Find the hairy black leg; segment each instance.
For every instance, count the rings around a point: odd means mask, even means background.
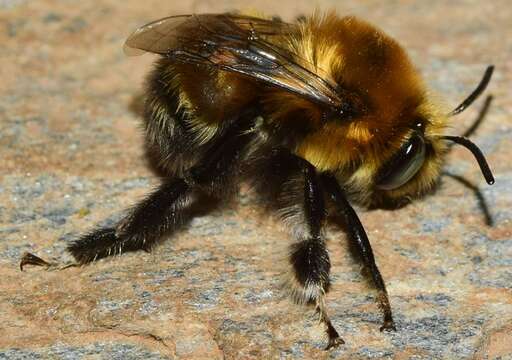
[[[363,226],[354,210],[346,198],[344,193],[337,181],[332,175],[322,174],[322,182],[330,197],[343,217],[346,227],[348,237],[358,253],[360,255],[365,266],[370,272],[374,285],[378,291],[378,301],[384,315],[384,323],[380,330],[389,329],[396,330],[393,319],[388,294],[383,280],[375,261],[372,249],[370,243]]]
[[[157,190],[133,208],[128,214],[117,226],[110,228],[100,228],[83,236],[69,246],[68,249],[80,265],[100,258],[135,250],[148,250],[166,233],[182,223],[183,213],[190,196],[194,193],[201,193],[220,198],[228,196],[230,188],[237,177],[234,175],[248,145],[254,135],[246,130],[251,126],[255,116],[254,111],[249,110],[237,121],[233,122],[233,126],[226,132],[225,137],[216,141],[208,155],[192,168],[186,171],[183,178],[166,179]],[[26,255],[19,266],[30,264],[34,265],[47,266],[48,262],[34,256]]]
[[[48,262],[30,253],[23,254],[20,264],[20,270],[26,265],[45,266],[48,270],[61,269],[91,262],[101,258],[138,250],[148,250],[155,245],[163,234],[173,229],[182,222],[183,214],[191,188],[183,179],[166,179],[156,190],[132,209],[127,216],[114,227],[98,228],[82,236],[69,245],[67,249],[75,258],[76,263],[61,264],[54,262]]]
[[[188,198],[192,191],[199,190],[208,194],[221,197],[227,195],[227,190],[235,167],[250,138],[250,134],[243,134],[233,133],[217,146],[208,157],[185,173],[184,178],[166,180],[154,193],[137,205],[127,217],[121,221],[116,228],[99,229],[81,238],[69,246],[69,250],[80,263],[89,262],[99,258],[130,251],[150,249],[161,237],[165,233],[171,230],[182,222],[181,216]]]
[[[182,216],[191,187],[182,179],[166,179],[157,190],[135,206],[123,220],[115,227],[98,228],[82,236],[68,246],[67,250],[75,257],[76,263],[61,264],[56,262],[48,262],[30,253],[25,253],[20,262],[20,268],[22,271],[25,265],[43,266],[50,270],[58,270],[94,261],[98,259],[131,251],[142,250],[148,251],[160,238],[164,233],[174,229],[177,225],[181,224]]]
[[[330,285],[329,274],[331,266],[322,231],[326,216],[324,197],[315,168],[311,164],[283,149],[272,149],[269,156],[260,161],[258,180],[263,182],[259,190],[267,194],[272,193],[271,197],[276,202],[281,214],[292,227],[297,240],[291,247],[289,258],[291,269],[288,285],[293,299],[298,303],[314,305],[328,337],[327,349],[344,343],[333,326],[328,316],[325,304],[325,295],[328,291]]]
[[[330,270],[330,259],[325,244],[325,240],[321,232],[322,227],[325,221],[326,214],[323,195],[315,168],[304,160],[296,158],[302,165],[304,177],[304,233],[303,238],[293,245],[290,259],[295,275],[295,279],[301,287],[301,302],[314,303],[321,322],[325,325],[328,338],[328,349],[344,343],[333,326],[328,316],[325,304],[325,296],[330,286],[329,274]]]
[[[329,291],[330,282],[329,278],[330,262],[322,230],[326,216],[324,197],[315,168],[308,162],[292,154],[286,149],[276,147],[263,149],[250,160],[250,168],[247,173],[248,179],[253,181],[258,192],[269,200],[270,204],[277,208],[278,212],[289,226],[297,241],[291,245],[289,257],[290,267],[290,273],[286,284],[293,300],[300,304],[309,304],[314,305],[328,337],[327,349],[344,343],[333,326],[328,316],[325,304],[325,294]]]
[[[87,263],[98,259],[131,251],[142,250],[150,250],[163,234],[171,230],[181,223],[181,214],[184,209],[191,187],[182,179],[166,179],[159,188],[134,207],[129,213],[115,228],[99,228],[81,237],[68,246],[68,250],[79,263]]]

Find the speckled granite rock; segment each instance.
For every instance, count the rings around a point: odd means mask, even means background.
[[[499,359],[512,358],[512,151],[512,26],[512,9],[508,1],[478,2],[393,2],[319,1],[321,9],[336,5],[341,13],[353,13],[378,24],[405,45],[434,88],[444,94],[447,104],[455,104],[474,87],[487,63],[495,63],[497,70],[490,89],[497,99],[476,138],[496,172],[497,184],[487,188],[471,156],[463,149],[454,150],[447,171],[480,186],[496,225],[488,228],[473,191],[447,176],[437,194],[398,211],[378,210],[361,214],[389,290],[399,330],[395,333],[379,333],[380,314],[355,261],[349,256],[343,235],[332,229],[328,233],[334,285],[327,299],[332,318],[347,344],[332,352],[321,351],[322,341],[314,315],[284,299],[279,288],[280,263],[287,237],[280,224],[268,217],[245,190],[240,202],[199,218],[152,254],[136,253],[61,272],[46,272],[32,268],[22,274],[17,267],[21,253],[29,250],[48,258],[66,258],[65,243],[97,222],[113,221],[121,210],[142,196],[157,180],[145,162],[136,109],[138,92],[152,57],[125,58],[121,50],[122,40],[138,25],[167,14],[235,9],[242,1],[226,1],[222,6],[213,1],[98,1],[2,0],[0,4],[1,81],[0,86],[0,359],[62,358],[147,359],[176,358],[392,358],[401,359],[456,358]],[[308,1],[261,1],[251,6],[288,17],[313,10]],[[453,121],[454,132],[461,132],[477,112],[478,105]]]

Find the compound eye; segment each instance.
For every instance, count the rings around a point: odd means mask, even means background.
[[[417,173],[424,163],[426,150],[425,142],[422,136],[418,133],[414,133],[407,143],[403,145],[395,155],[382,167],[377,176],[376,187],[382,190],[393,190],[405,184]]]

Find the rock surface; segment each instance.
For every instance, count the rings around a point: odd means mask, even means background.
[[[243,1],[128,1],[0,0],[1,85],[0,96],[0,359],[56,358],[61,359],[287,358],[408,359],[451,358],[512,359],[512,98],[510,88],[512,77],[512,9],[508,1],[397,2],[318,1],[320,9],[336,6],[340,13],[357,15],[379,25],[405,46],[434,89],[441,93],[447,104],[455,105],[473,89],[487,64],[495,63],[496,72],[490,88],[496,99],[486,120],[474,139],[486,154],[497,178],[496,186],[486,186],[471,156],[462,148],[451,153],[446,171],[479,186],[495,224],[489,227],[473,191],[446,175],[437,194],[397,211],[379,210],[361,213],[389,291],[399,331],[392,333],[380,333],[380,312],[355,260],[349,255],[344,235],[333,227],[328,230],[334,286],[328,296],[330,315],[347,344],[333,351],[324,353],[320,330],[313,313],[284,299],[278,283],[288,236],[280,223],[268,216],[245,189],[238,202],[199,218],[151,254],[136,253],[54,273],[32,268],[20,273],[17,263],[22,253],[29,250],[49,259],[70,259],[63,250],[69,241],[95,224],[113,220],[157,182],[145,161],[137,111],[141,85],[153,57],[125,58],[121,49],[125,37],[140,24],[165,15],[195,12],[216,12],[238,8]],[[260,1],[252,2],[252,7],[287,19],[314,10],[309,1]],[[479,103],[454,120],[452,133],[462,133],[477,113]]]

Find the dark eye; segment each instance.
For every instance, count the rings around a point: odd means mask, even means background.
[[[393,190],[407,183],[418,171],[423,165],[425,158],[425,142],[421,134],[415,133],[382,168],[377,176],[376,186],[380,189],[385,190]]]

